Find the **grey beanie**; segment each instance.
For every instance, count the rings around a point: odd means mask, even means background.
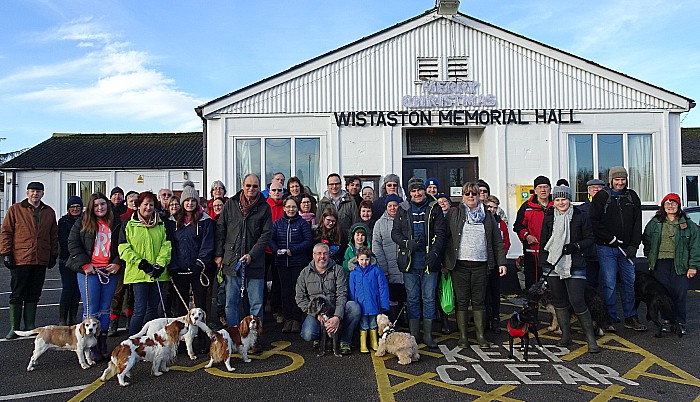
[[[572,201],[572,195],[571,188],[567,186],[555,186],[552,191],[552,199],[561,198],[565,198],[569,200],[570,201]]]
[[[199,196],[197,191],[194,186],[194,182],[188,180],[188,181],[184,182],[183,185],[183,190],[180,197],[181,201],[182,202],[183,202],[188,199],[195,199],[198,203],[199,201]]]

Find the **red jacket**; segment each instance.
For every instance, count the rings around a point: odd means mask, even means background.
[[[215,218],[217,215],[216,213],[215,215],[213,208],[213,204],[214,198],[208,200],[207,205],[206,212],[211,218]],[[223,197],[224,204],[228,201],[228,197]]]
[[[277,202],[269,196],[266,200],[271,209],[272,217],[272,221],[273,223],[284,216],[284,198]],[[265,248],[267,254],[272,254],[272,250],[269,246]]]
[[[540,241],[540,234],[545,213],[545,209],[536,201],[536,195],[533,195],[529,200],[522,204],[518,211],[514,224],[513,229],[523,244],[523,251],[535,252],[539,250],[540,243],[528,244],[526,240],[526,235],[532,235]],[[547,210],[554,205],[550,200],[546,208]]]
[[[504,244],[504,248],[505,254],[507,254],[511,244],[510,243],[509,234],[508,229],[506,224],[498,215],[494,215],[498,223],[499,229],[502,235],[503,240]]]

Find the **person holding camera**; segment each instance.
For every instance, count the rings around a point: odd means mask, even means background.
[[[141,329],[144,323],[157,317],[158,305],[161,300],[161,292],[158,281],[169,281],[170,277],[165,267],[171,262],[171,236],[164,223],[155,211],[156,195],[148,190],[139,194],[136,203],[137,211],[129,220],[123,223],[120,234],[118,250],[121,258],[126,264],[124,275],[124,284],[132,284],[134,293],[134,314],[130,322],[129,334],[133,335]]]

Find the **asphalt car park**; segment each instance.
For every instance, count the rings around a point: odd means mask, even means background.
[[[243,363],[237,355],[232,360],[235,371],[228,373],[222,363],[205,369],[208,358],[202,355],[192,362],[185,353],[179,355],[171,371],[159,377],[150,376],[150,363],[137,363],[128,387],[120,387],[114,378],[104,383],[98,380],[107,363],[99,363],[87,370],[81,369],[73,352],[49,351],[41,357],[34,372],[27,372],[26,367],[33,348],[33,340],[28,338],[0,342],[0,379],[0,400],[58,401],[63,400],[109,401],[116,400],[152,401],[175,400],[281,400],[309,401],[330,400],[400,401],[461,399],[468,400],[530,401],[535,400],[636,400],[683,401],[700,400],[700,364],[696,351],[700,321],[695,313],[700,307],[700,294],[693,290],[689,297],[689,334],[681,339],[670,333],[659,339],[653,336],[654,331],[638,332],[624,329],[618,324],[618,333],[608,333],[597,340],[604,350],[598,355],[587,354],[583,335],[576,325],[575,346],[570,350],[554,346],[559,337],[546,331],[547,313],[541,311],[539,333],[545,348],[531,350],[527,363],[516,347],[515,359],[508,359],[508,337],[504,332],[498,335],[488,332],[486,337],[495,342],[491,349],[470,348],[462,349],[457,346],[458,334],[434,335],[441,349],[430,351],[420,345],[421,360],[404,367],[391,354],[381,358],[359,353],[355,342],[352,356],[335,357],[332,353],[319,358],[310,344],[301,340],[298,334],[284,334],[270,317],[265,319],[263,339],[264,352],[253,357],[252,363]],[[60,283],[58,270],[48,270],[37,319],[39,326],[57,322]],[[4,335],[8,328],[9,271],[3,268],[0,272],[0,331]],[[522,301],[514,295],[503,299],[501,314],[502,325]],[[125,336],[109,339],[110,349],[123,340]],[[640,317],[645,315],[644,307],[640,307]]]

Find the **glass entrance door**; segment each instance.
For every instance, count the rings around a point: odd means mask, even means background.
[[[469,181],[476,181],[478,178],[478,158],[474,157],[468,158],[447,158],[433,159],[429,158],[413,159],[403,159],[403,165],[402,176],[404,189],[408,192],[408,182],[411,177],[416,176],[424,179],[431,178],[436,178],[439,182],[439,192],[448,194],[453,202],[458,202],[461,198],[461,189],[463,184]]]

